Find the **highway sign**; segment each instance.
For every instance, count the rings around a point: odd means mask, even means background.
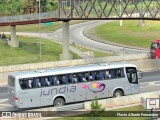
[[[53,25],[54,22],[44,22],[45,27],[46,26],[49,26]]]

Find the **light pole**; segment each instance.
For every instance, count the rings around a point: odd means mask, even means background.
[[[39,38],[40,40],[39,45],[39,57],[41,61],[41,0],[36,0],[39,1]]]
[[[122,0],[120,0],[120,16],[122,13],[122,3],[121,5]],[[120,27],[122,27],[122,20],[120,20]],[[121,15],[121,17],[122,17],[122,16]]]

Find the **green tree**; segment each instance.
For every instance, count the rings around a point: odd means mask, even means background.
[[[0,14],[3,15],[13,15],[22,14],[23,13],[23,9],[24,5],[22,1],[24,0],[4,0],[6,1],[2,0],[0,3]]]
[[[12,15],[23,14],[23,9],[25,5],[24,4],[22,1],[23,0],[8,0],[8,6],[7,10],[10,11],[11,16]]]
[[[58,0],[40,0],[40,6],[41,12],[45,12],[52,11],[58,9]],[[25,14],[30,13],[38,13],[39,11],[39,0],[25,0],[25,5],[24,12]]]
[[[46,6],[47,10],[47,11],[51,11],[58,10],[58,0],[47,0]]]
[[[9,14],[8,10],[6,9],[8,9],[7,0],[3,0],[1,1],[0,2],[0,16],[4,16]]]
[[[36,0],[25,0],[23,1],[24,3],[24,14],[37,13],[38,13],[38,1]]]
[[[98,117],[99,117],[100,113],[104,111],[101,109],[101,107],[102,105],[98,103],[98,99],[96,95],[94,100],[92,100],[91,107],[91,113],[90,114],[92,118],[92,120],[98,120],[97,116]]]
[[[91,105],[91,109],[94,110],[99,111],[101,107],[101,104],[98,103],[98,99],[96,95],[94,101],[93,99]]]
[[[0,0],[0,16],[15,15],[21,14],[25,14],[38,13],[39,11],[39,0]],[[46,12],[51,11],[58,10],[58,0],[40,0],[41,4],[40,3],[41,12]]]

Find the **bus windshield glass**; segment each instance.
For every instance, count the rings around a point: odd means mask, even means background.
[[[151,49],[157,50],[159,46],[159,44],[155,42],[153,42],[151,46]]]
[[[137,72],[136,68],[131,67],[127,67],[126,69],[126,73],[129,81],[131,83],[138,84],[138,81]]]

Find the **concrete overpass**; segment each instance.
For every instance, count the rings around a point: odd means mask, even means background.
[[[11,26],[11,40],[8,44],[11,46],[15,47],[19,47],[19,43],[16,39],[16,25],[36,24],[40,23],[49,22],[63,21],[63,27],[62,25],[63,30],[62,34],[63,44],[63,52],[61,56],[61,58],[65,60],[70,59],[69,48],[69,21],[72,20],[123,20],[121,19],[128,20],[160,20],[160,0],[108,0],[59,0],[58,3],[58,8],[56,11],[44,13],[37,14],[37,13],[23,15],[13,16],[8,16],[0,17],[0,26]]]

